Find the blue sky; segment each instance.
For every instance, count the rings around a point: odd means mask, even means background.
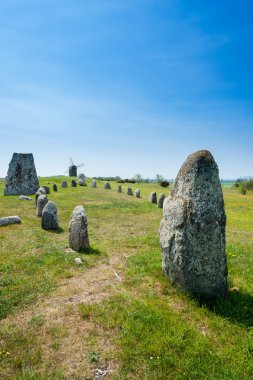
[[[252,43],[253,31],[253,3],[249,0],[212,1],[194,0],[42,0],[0,0],[0,135],[1,147],[0,176],[5,177],[13,152],[33,153],[38,175],[63,174],[68,167],[70,156],[76,163],[84,162],[85,166],[80,170],[88,176],[107,175],[129,177],[139,172],[145,177],[152,177],[159,173],[168,178],[175,177],[182,163],[189,154],[199,149],[209,149],[213,154],[219,167],[222,179],[253,175],[252,137],[253,103],[253,77],[252,73],[253,61]]]

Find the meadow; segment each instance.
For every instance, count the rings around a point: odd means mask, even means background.
[[[18,196],[3,196],[4,181],[0,182],[0,216],[19,215],[22,221],[20,225],[1,227],[0,232],[0,378],[25,380],[142,379],[146,380],[169,379],[199,379],[236,380],[253,379],[253,194],[241,195],[237,188],[223,187],[227,220],[227,252],[229,272],[229,293],[226,299],[204,303],[172,285],[161,271],[161,254],[158,231],[163,211],[147,201],[151,191],[168,194],[169,189],[164,189],[156,184],[131,185],[133,190],[138,187],[141,191],[141,199],[125,195],[127,184],[122,184],[123,194],[116,192],[117,183],[111,182],[112,190],[103,190],[103,183],[98,181],[98,189],[91,188],[89,178],[86,187],[60,189],[61,177],[40,178],[40,186],[50,182],[51,193],[47,197],[57,203],[60,227],[56,232],[41,230],[41,219],[35,216],[35,201],[19,201]],[[68,224],[73,208],[80,204],[84,206],[89,224],[90,249],[82,253],[73,252],[68,246]],[[52,193],[52,182],[58,183],[58,192]],[[78,257],[82,258],[83,265],[77,265],[73,260]]]

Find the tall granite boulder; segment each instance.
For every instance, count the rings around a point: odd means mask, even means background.
[[[150,197],[150,202],[156,204],[157,204],[157,197],[156,192],[151,192]]]
[[[163,208],[163,206],[165,198],[165,194],[163,193],[161,193],[158,199],[158,200],[157,204],[158,208]]]
[[[89,248],[88,227],[88,223],[86,215],[83,206],[80,205],[75,207],[72,213],[71,218],[69,225],[69,247],[76,251],[80,251],[86,248]]]
[[[160,227],[160,242],[162,250],[162,268],[166,275],[175,283],[181,287],[199,296],[208,298],[225,297],[227,293],[227,263],[225,247],[225,228],[226,220],[222,190],[220,184],[217,164],[209,151],[202,150],[196,152],[189,156],[182,166],[172,187],[169,197],[165,199],[163,210],[164,215]]]
[[[59,226],[57,211],[57,208],[54,202],[50,201],[45,205],[45,206],[42,212],[42,217],[41,224],[43,229],[46,230],[56,230]]]
[[[37,204],[36,215],[40,217],[42,216],[42,213],[44,208],[48,202],[47,196],[42,194],[42,195],[39,196],[37,200]]]
[[[22,154],[24,153],[14,153],[11,162],[10,162],[6,179],[6,183],[4,191],[4,195],[26,195],[35,194],[39,186],[39,183],[34,162],[33,153]]]

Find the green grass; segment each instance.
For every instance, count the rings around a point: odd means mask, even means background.
[[[158,230],[162,215],[162,211],[147,201],[151,191],[164,192],[167,196],[168,190],[154,184],[131,185],[133,190],[138,187],[141,191],[142,199],[116,193],[117,183],[111,183],[113,190],[104,190],[100,181],[97,189],[90,189],[90,180],[87,187],[60,189],[61,177],[51,178],[40,178],[41,185],[56,182],[60,190],[47,196],[57,204],[61,229],[56,233],[43,231],[40,226],[40,218],[36,217],[34,202],[19,201],[17,197],[0,197],[0,215],[20,215],[22,224],[4,227],[0,231],[0,316],[2,323],[0,331],[0,369],[3,379],[83,379],[83,373],[70,374],[61,362],[55,362],[54,356],[46,355],[39,331],[45,330],[53,352],[61,352],[62,346],[70,333],[66,325],[48,323],[46,314],[35,310],[25,325],[12,323],[12,318],[27,310],[31,310],[38,300],[51,295],[62,284],[108,262],[115,256],[121,258],[116,268],[123,280],[109,295],[97,301],[73,305],[68,312],[77,312],[81,318],[76,325],[90,326],[82,350],[92,375],[94,367],[103,368],[110,362],[114,369],[107,378],[118,379],[253,379],[253,196],[250,192],[244,197],[237,189],[224,187],[224,194],[227,219],[227,250],[230,292],[226,300],[202,303],[185,292],[173,286],[161,271],[161,254],[159,245]],[[85,208],[89,224],[90,250],[85,253],[68,252],[68,223],[73,208],[81,203]],[[81,257],[85,265],[77,266],[74,262],[75,257]],[[0,194],[4,184],[0,183]],[[123,191],[128,187],[123,185]]]

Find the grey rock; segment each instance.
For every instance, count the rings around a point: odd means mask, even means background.
[[[135,195],[138,199],[139,198],[141,197],[140,192],[140,191],[141,190],[137,189],[135,191]]]
[[[29,201],[32,200],[30,201],[34,200],[30,197],[22,195],[20,195],[19,198],[19,200],[24,200]]]
[[[41,188],[45,189],[46,193],[46,194],[50,194],[50,188],[48,186],[44,186]]]
[[[14,153],[11,162],[10,162],[6,179],[6,183],[4,191],[4,195],[19,195],[21,194],[26,195],[35,194],[39,186],[39,183],[35,167],[34,162],[33,154],[29,153],[25,154],[19,153]]]
[[[161,193],[158,199],[157,206],[158,204],[158,208],[163,208],[163,206],[165,198],[165,194],[163,193]]]
[[[157,197],[156,192],[151,192],[150,197],[150,202],[156,204],[157,202]]]
[[[48,202],[48,200],[46,196],[47,195],[41,195],[38,197],[37,204],[36,215],[40,217],[42,216],[42,212],[44,208]]]
[[[77,185],[76,181],[74,180],[72,180],[71,183],[71,187],[76,187]]]
[[[166,275],[175,283],[184,289],[200,296],[210,298],[225,297],[227,293],[227,263],[225,247],[225,228],[226,220],[222,190],[220,183],[217,164],[209,151],[198,151],[189,156],[182,166],[172,187],[169,197],[165,199],[163,209],[164,216],[160,226],[160,242],[162,250],[162,268]]]
[[[133,196],[133,192],[131,187],[129,186],[128,185],[126,192],[127,195],[129,195]]]
[[[87,186],[86,181],[85,183],[85,179],[78,179],[78,185],[81,186]]]
[[[78,179],[83,180],[85,181],[85,175],[83,173],[79,173],[81,174],[78,174],[77,179],[80,180]]]
[[[42,218],[41,222],[42,224],[42,228],[45,230],[54,230],[58,228],[59,226],[57,211],[57,208],[54,202],[50,201],[45,205],[45,206],[42,212]]]
[[[56,192],[58,191],[57,185],[55,184],[53,184],[53,191]]]
[[[0,220],[0,227],[3,226],[9,225],[12,224],[17,224],[21,223],[20,217],[18,216],[9,216],[7,217],[1,217]]]
[[[91,187],[94,188],[98,187],[97,186],[96,180],[94,179],[92,179],[91,183]]]
[[[35,204],[37,207],[37,201],[39,196],[42,195],[46,195],[46,190],[42,187],[40,187],[35,194]]]
[[[67,188],[68,186],[68,184],[66,180],[65,180],[61,182],[61,187],[63,188]]]
[[[122,192],[122,188],[121,185],[118,185],[117,188],[117,192],[120,193]]]
[[[106,182],[104,185],[104,189],[111,189],[111,186],[109,182]]]
[[[78,251],[89,247],[88,228],[88,223],[83,206],[80,205],[75,207],[72,213],[71,218],[69,225],[69,245],[73,250]]]
[[[37,191],[38,193],[46,195],[46,191],[45,187],[40,187]]]
[[[77,177],[77,166],[75,165],[71,165],[69,168],[69,176],[72,177]]]

